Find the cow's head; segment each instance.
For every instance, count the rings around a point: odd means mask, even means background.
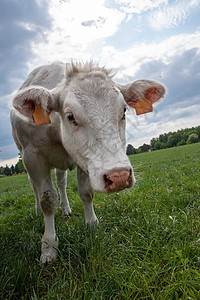
[[[163,86],[157,82],[148,80],[140,80],[124,85],[115,84],[109,71],[89,63],[85,65],[71,65],[71,68],[68,67],[65,80],[56,88],[51,91],[39,86],[31,86],[21,90],[13,100],[13,107],[26,117],[27,121],[33,124],[33,126],[42,125],[46,125],[53,122],[54,112],[60,115],[60,127],[62,142],[66,150],[81,169],[88,174],[94,190],[107,193],[120,190],[131,187],[135,181],[132,168],[125,151],[125,135],[126,111],[129,106],[135,108],[137,114],[146,113],[152,111],[152,104],[164,96],[165,90]]]

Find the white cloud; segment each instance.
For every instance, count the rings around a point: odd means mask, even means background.
[[[122,4],[121,9],[121,10],[126,12],[127,13],[141,13],[149,10],[153,10],[153,9],[158,7],[162,4],[167,4],[168,0],[145,0],[141,1],[125,0],[118,0],[116,1],[120,4]]]
[[[175,1],[171,3],[167,0],[145,0],[141,1],[123,0],[116,0],[121,5],[120,10],[128,14],[141,14],[145,12],[148,13],[147,18],[152,28],[159,30],[175,27],[182,23],[186,21],[190,14],[191,10],[200,4],[200,0],[191,0]]]
[[[8,165],[10,168],[11,165],[15,165],[19,160],[19,157],[14,157],[16,158],[13,158],[5,160],[0,160],[0,166],[6,167],[4,166]]]
[[[35,54],[38,59],[36,61],[32,62],[30,68],[34,65],[37,65],[38,60],[39,64],[59,60],[65,61],[74,57],[78,59],[91,59],[92,50],[88,50],[88,47],[95,47],[95,44],[100,40],[104,41],[104,39],[114,34],[117,30],[122,21],[126,16],[126,14],[114,8],[107,8],[104,4],[105,0],[99,0],[95,1],[91,0],[75,0],[66,2],[57,0],[51,0],[49,7],[49,12],[53,22],[53,26],[50,32],[46,32],[46,40],[39,44],[33,44],[33,49]]]
[[[180,24],[180,23],[184,23],[186,19],[188,16],[188,11],[189,10],[185,9],[185,5],[181,4],[176,4],[176,5],[165,7],[162,8],[150,15],[149,20],[150,23],[153,28],[159,30],[166,28],[174,27]]]
[[[106,38],[114,35],[120,26],[121,22],[126,19],[126,13],[121,12],[114,8],[109,8],[105,7],[104,0],[88,0],[84,1],[80,0],[67,1],[51,0],[49,12],[53,21],[53,26],[50,32],[46,32],[46,40],[40,43],[33,43],[32,47],[36,58],[29,62],[29,69],[32,70],[36,66],[58,60],[63,61],[70,61],[72,58],[84,60],[88,60],[92,59],[120,70],[116,77],[126,79],[123,75],[132,76],[140,69],[141,64],[157,59],[169,64],[171,57],[184,50],[199,46],[200,37],[198,32],[190,35],[183,34],[171,37],[159,43],[154,43],[148,44],[144,42],[139,44],[135,44],[127,50],[121,51],[112,46],[106,46]],[[168,0],[156,0],[158,1],[148,0],[142,1],[118,0],[118,2],[134,7],[141,11],[151,9],[151,7],[163,6]],[[157,26],[157,29],[167,25],[167,17],[174,6],[169,6],[166,12],[166,17],[160,18],[160,22],[154,21],[153,14],[150,21],[152,26]],[[172,24],[186,16],[186,12],[181,10],[178,15],[178,9],[175,9],[168,24]],[[200,0],[191,0],[186,7],[194,7]],[[154,11],[158,13],[162,11],[158,9]],[[180,3],[176,3],[177,8]]]
[[[151,13],[148,18],[150,24],[154,29],[159,30],[166,29],[178,26],[179,24],[184,23],[189,16],[190,14],[190,10],[194,8],[195,6],[199,5],[200,1],[198,0],[193,0],[189,1],[185,0],[186,1],[177,1],[173,4],[163,5],[161,6],[156,10]]]
[[[119,70],[116,77],[120,80],[126,80],[126,76],[130,76],[133,77],[140,68],[142,64],[157,60],[161,63],[162,62],[165,64],[169,64],[174,57],[190,49],[199,48],[200,42],[200,32],[197,32],[193,34],[182,34],[171,37],[158,43],[150,43],[152,44],[143,43],[134,45],[127,50],[123,51],[118,50],[112,46],[108,47],[106,46],[102,48],[101,57],[103,62],[111,67]]]
[[[60,2],[55,0],[51,2],[49,12],[54,21],[54,29],[59,28],[59,31],[63,31],[64,35],[69,35],[72,44],[82,44],[86,45],[92,41],[100,38],[104,38],[113,34],[114,34],[122,20],[125,18],[125,14],[113,8],[106,8],[104,5],[105,0],[96,0],[98,1],[88,0],[83,1],[81,0],[75,0],[67,2]]]

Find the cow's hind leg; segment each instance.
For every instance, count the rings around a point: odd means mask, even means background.
[[[98,225],[98,220],[95,214],[93,207],[93,189],[92,189],[88,175],[81,169],[78,167],[77,166],[77,171],[78,187],[78,191],[80,196],[83,201],[84,208],[85,214],[85,218],[87,226],[88,225]]]
[[[66,192],[67,173],[66,171],[62,171],[58,169],[56,169],[56,182],[59,190],[60,198],[60,204],[62,212],[69,217],[71,215],[71,211],[69,203]]]
[[[47,163],[43,157],[29,152],[28,155],[24,154],[23,160],[30,177],[30,181],[37,191],[40,203],[40,207],[42,211],[44,216],[45,230],[42,240],[41,255],[41,263],[47,263],[56,258],[56,250],[58,247],[58,239],[56,235],[54,221],[54,217],[58,204],[58,198],[56,190],[52,183],[51,179],[50,170]]]

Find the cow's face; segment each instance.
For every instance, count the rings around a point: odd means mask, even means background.
[[[132,168],[128,159],[125,153],[125,118],[127,106],[135,107],[137,114],[145,113],[152,111],[152,104],[163,96],[165,91],[163,86],[156,82],[145,80],[141,80],[125,85],[115,85],[112,78],[106,70],[99,68],[85,72],[84,70],[72,72],[66,77],[66,81],[60,87],[50,91],[42,87],[29,87],[24,90],[20,91],[13,101],[13,106],[24,115],[33,123],[33,117],[37,125],[45,124],[50,122],[48,115],[51,111],[56,111],[60,116],[60,127],[62,142],[66,150],[77,164],[84,172],[88,173],[93,189],[97,191],[109,193],[131,187],[135,181]],[[40,115],[43,114],[47,122],[38,120],[36,109],[34,113],[34,106],[39,107]]]
[[[60,96],[62,105],[61,112],[61,132],[62,142],[65,148],[75,161],[85,172],[89,174],[90,179],[93,189],[102,192],[110,192],[120,190],[126,188],[131,187],[135,181],[130,163],[125,153],[125,122],[127,105],[121,92],[114,84],[110,78],[106,78],[103,73],[95,73],[83,79],[77,78],[73,80]]]

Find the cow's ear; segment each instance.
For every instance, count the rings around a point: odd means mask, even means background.
[[[124,98],[128,105],[134,108],[135,108],[136,112],[137,115],[144,114],[153,111],[153,109],[152,104],[156,102],[163,97],[165,93],[165,89],[164,86],[159,83],[155,81],[147,80],[137,80],[136,82],[130,83],[126,85],[118,85],[119,88],[124,97]]]
[[[56,100],[56,96],[50,91],[49,90],[42,87],[32,86],[29,87],[21,90],[20,90],[13,100],[12,102],[12,106],[22,114],[22,115],[26,117],[29,122],[34,123],[39,126],[40,125],[44,125],[49,124],[51,123],[49,115],[53,110],[56,111],[58,110],[58,103]]]

